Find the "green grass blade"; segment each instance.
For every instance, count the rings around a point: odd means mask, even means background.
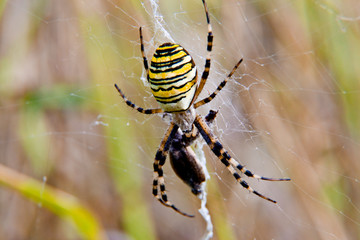
[[[22,194],[27,198],[48,209],[58,216],[68,221],[74,225],[76,229],[83,238],[83,239],[98,240],[106,239],[101,226],[93,214],[86,208],[82,204],[77,198],[69,194],[49,186],[39,181],[17,172],[0,164],[0,184],[4,185]]]

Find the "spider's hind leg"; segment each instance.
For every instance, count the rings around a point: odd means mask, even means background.
[[[165,184],[162,167],[165,163],[166,159],[172,140],[179,128],[178,126],[172,123],[165,135],[156,154],[154,163],[153,165],[154,169],[154,173],[153,188],[152,192],[155,198],[156,198],[164,205],[173,209],[177,212],[185,216],[189,217],[193,217],[195,216],[183,212],[179,209],[173,204],[169,201],[166,192]],[[160,188],[160,195],[158,189],[158,185]]]
[[[247,176],[250,177],[262,180],[275,181],[289,181],[289,178],[272,178],[262,177],[255,174],[248,170],[229,155],[222,145],[217,139],[211,131],[204,120],[198,115],[197,115],[194,123],[197,128],[204,139],[213,152],[226,167],[240,184],[246,189],[252,193],[262,198],[271,202],[276,203],[276,201],[261,194],[250,187],[247,182],[243,181],[241,177],[236,171],[236,167],[238,169]]]
[[[249,177],[255,178],[260,180],[273,181],[289,181],[292,179],[288,178],[272,178],[260,176],[251,172],[251,171],[247,169],[242,165],[234,159],[226,152],[222,153],[225,155],[231,165],[239,170],[245,175]]]

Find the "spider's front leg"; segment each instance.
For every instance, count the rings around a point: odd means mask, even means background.
[[[168,152],[173,139],[179,128],[176,124],[172,123],[168,129],[164,137],[156,154],[154,164],[153,163],[154,171],[153,188],[152,192],[155,198],[156,198],[164,205],[173,209],[177,212],[185,216],[190,217],[195,217],[183,212],[180,210],[173,204],[169,201],[167,197],[164,178],[163,174],[163,170],[162,168],[165,163]],[[158,190],[158,185],[160,188],[160,196]]]
[[[289,178],[272,178],[264,177],[254,174],[243,166],[230,156],[228,152],[224,149],[222,145],[211,131],[206,122],[198,114],[195,119],[194,124],[212,151],[226,167],[240,184],[246,189],[252,193],[262,198],[271,202],[276,203],[276,201],[269,198],[252,189],[241,177],[236,171],[236,169],[240,170],[244,174],[249,177],[250,177],[262,180],[273,181],[289,181]]]

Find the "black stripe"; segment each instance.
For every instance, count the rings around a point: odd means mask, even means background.
[[[222,154],[225,158],[230,159],[231,157],[228,153],[227,151],[223,151],[225,152]]]
[[[182,99],[186,97],[187,96],[183,96],[179,98],[171,101],[163,101],[156,98],[157,101],[164,104],[169,104],[178,102]]]
[[[173,84],[181,81],[188,77],[189,76],[184,76],[178,79],[176,79],[172,81],[167,81],[165,80],[161,82],[155,82],[149,81],[151,85],[164,85]],[[194,80],[197,76],[196,77],[196,72],[195,75],[190,81],[190,82],[193,81],[194,81]],[[195,80],[194,85],[196,82]],[[188,80],[187,82],[189,82]]]
[[[214,143],[214,147],[211,149],[216,156],[219,157],[221,155],[221,151],[223,148],[223,147],[219,141],[217,141]]]
[[[165,43],[159,46],[157,50],[160,51],[167,51],[167,50],[176,48],[179,46],[175,46],[179,44],[176,44],[172,43],[166,42],[168,43]],[[167,47],[167,49],[161,49],[159,48],[164,48],[162,47]],[[171,47],[173,48],[168,48]]]
[[[241,181],[240,183],[244,188],[249,189],[249,185],[244,181]],[[254,193],[256,194],[255,191]],[[258,194],[257,193],[257,195],[258,195]]]
[[[161,150],[157,151],[155,158],[155,160],[164,161],[165,158],[166,160],[166,156],[164,156],[163,151],[159,151]]]
[[[163,88],[159,87],[158,89],[155,89],[151,87],[152,91],[157,92],[161,90],[164,91],[168,91],[174,89],[179,89],[183,87],[190,82],[193,82],[196,76],[191,80],[186,82],[182,85],[178,86],[171,86],[168,88]],[[172,82],[167,83],[166,81],[165,85],[171,84],[170,83]],[[179,81],[178,79],[177,81],[171,83],[173,83],[175,83]],[[195,83],[196,82],[192,83],[195,84]]]
[[[211,60],[207,59],[205,65],[205,69],[202,75],[202,79],[206,79],[208,77],[210,68],[210,61]]]
[[[190,55],[186,55],[180,58],[176,59],[174,59],[169,61],[159,62],[155,62],[151,61],[151,66],[156,68],[159,67],[171,66],[172,65],[182,61],[185,57],[189,56]]]
[[[172,81],[167,81],[163,79],[161,79],[161,82],[154,82],[150,80],[148,81],[152,84],[150,85],[161,85],[168,84],[177,83],[177,82],[182,80],[188,77],[186,76],[184,76],[178,79],[176,79]],[[159,79],[158,81],[160,81]],[[196,75],[195,76],[196,78]]]
[[[217,90],[221,90],[226,84],[228,82],[224,81],[222,82],[221,82],[217,89]]]
[[[126,104],[131,107],[134,108],[135,106],[135,104],[128,100],[126,100]]]
[[[245,167],[240,164],[238,164],[237,167],[241,172],[243,169]]]
[[[184,49],[183,48],[176,51],[173,50],[177,48],[178,47],[171,49],[167,50],[169,49],[165,49],[163,50],[157,49],[155,52],[153,56],[156,58],[161,57],[170,57],[182,51],[184,51]]]
[[[206,103],[210,102],[213,98],[211,96],[209,97],[205,99],[204,98],[204,103]]]
[[[173,138],[174,138],[175,135],[179,127],[179,126],[175,124],[166,142],[164,146],[164,150],[162,150],[166,152],[168,151]]]
[[[207,41],[208,39],[207,51],[209,51],[209,53],[212,49],[212,46],[213,36],[211,32],[210,32],[208,36],[208,37]]]
[[[148,74],[148,82],[149,80],[152,84],[153,81],[163,81],[172,80],[176,78],[182,77],[184,76],[194,69],[193,67],[190,69],[188,69],[190,70],[182,74],[174,76],[175,77],[164,78],[158,79],[150,78]]]
[[[207,6],[205,2],[205,0],[202,0],[205,10],[206,18],[208,24],[210,24],[210,21],[208,13]]]
[[[145,56],[143,60],[144,64],[144,68],[147,69],[148,69],[148,63],[146,58]]]
[[[160,54],[167,53],[171,52],[178,48],[178,46],[174,45],[172,47],[166,46],[164,46],[168,48],[164,48],[163,49],[164,45],[162,45],[158,47],[155,52]]]
[[[221,161],[227,168],[230,164],[225,158],[222,158]]]
[[[248,170],[247,170],[243,173],[246,175],[250,177],[254,177],[254,174]]]
[[[155,73],[166,73],[175,71],[180,69],[184,67],[184,65],[189,64],[187,63],[191,63],[191,69],[195,66],[194,62],[189,61],[172,68],[158,69],[154,69],[150,68],[150,72]]]
[[[141,52],[144,52],[144,45],[142,44],[140,45],[141,49]],[[141,35],[140,39],[142,40],[143,39]]]
[[[168,202],[167,195],[165,194],[163,194],[161,195],[162,199],[165,203]]]
[[[241,179],[240,175],[236,172],[234,172],[233,175],[237,180]]]
[[[178,97],[184,95],[182,98],[186,97],[186,94],[188,92],[196,85],[194,85],[187,90],[188,91],[183,92],[180,93],[176,95],[168,97],[160,97],[154,96],[156,100],[163,103],[166,102],[164,103],[176,102],[180,100],[181,99],[175,99],[171,101],[168,102],[164,101],[160,101],[163,100],[170,100],[170,99]]]
[[[158,190],[155,188],[152,189],[152,194],[155,196],[159,195],[158,194]]]
[[[159,168],[158,169],[159,165],[155,163],[153,165],[154,172],[157,172]]]
[[[207,134],[204,129],[201,125],[200,122],[196,121],[194,123],[197,128],[200,132],[200,133],[208,145],[210,145],[212,143],[210,138]]]

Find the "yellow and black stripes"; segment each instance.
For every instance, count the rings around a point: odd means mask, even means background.
[[[163,174],[163,170],[162,168],[165,163],[171,143],[173,139],[179,128],[176,124],[172,123],[168,129],[163,139],[155,156],[155,160],[153,166],[154,170],[154,174],[152,194],[164,205],[173,209],[177,212],[185,216],[190,217],[195,217],[183,212],[180,210],[173,204],[169,201],[167,197],[164,178]],[[160,189],[160,194],[158,193],[158,186]]]
[[[213,45],[213,38],[212,27],[210,23],[210,18],[208,12],[207,6],[205,0],[202,0],[204,6],[207,24],[208,29],[207,42],[207,54],[206,58],[204,71],[203,71],[200,82],[195,94],[193,101],[195,101],[199,95],[201,93],[209,75],[211,63],[211,53]]]
[[[194,124],[210,148],[213,152],[226,167],[240,184],[245,188],[254,194],[258,196],[271,202],[276,203],[276,201],[269,198],[252,189],[241,177],[236,171],[235,168],[241,171],[246,176],[262,180],[273,181],[289,181],[289,178],[271,178],[259,176],[254,174],[243,166],[230,156],[226,150],[224,149],[222,145],[213,134],[210,129],[205,122],[198,114],[195,119]]]
[[[186,50],[178,44],[166,43],[159,46],[156,50],[149,65],[145,52],[142,32],[142,28],[139,29],[140,39],[140,48],[144,66],[152,93],[159,104],[161,108],[155,109],[146,109],[137,106],[125,97],[119,87],[115,84],[115,87],[127,105],[141,113],[148,114],[162,113],[166,112],[172,114],[172,122],[165,134],[157,151],[153,165],[154,173],[152,191],[153,196],[164,205],[185,216],[192,217],[194,216],[183,212],[168,200],[165,184],[163,169],[168,153],[170,156],[170,162],[176,174],[187,184],[192,188],[192,192],[197,195],[201,193],[201,185],[205,180],[204,169],[198,162],[196,156],[190,146],[201,135],[213,152],[241,185],[252,193],[275,204],[277,202],[267,197],[252,189],[247,182],[243,180],[241,174],[254,178],[262,180],[275,181],[289,181],[289,178],[269,178],[260,176],[253,173],[246,168],[231,157],[211,131],[209,126],[216,117],[217,112],[211,110],[204,120],[195,113],[195,109],[211,101],[216,97],[219,92],[223,89],[241,63],[242,59],[238,62],[225,79],[218,86],[214,92],[207,97],[199,101],[197,99],[204,87],[209,76],[211,61],[211,54],[213,46],[213,34],[208,11],[205,0],[202,0],[205,12],[207,24],[207,52],[204,69],[199,85],[197,82],[197,70],[194,62],[192,58]]]
[[[132,108],[136,110],[141,113],[146,114],[151,114],[162,113],[163,111],[163,110],[159,108],[157,109],[144,109],[141,107],[136,106],[136,105],[126,98],[124,94],[123,94],[121,90],[117,85],[118,84],[114,84],[115,88],[116,88],[120,95],[124,100],[127,105]]]
[[[195,64],[192,58],[184,48],[177,44],[169,43],[165,43],[158,47],[155,52],[151,61],[148,73],[148,79],[153,95],[163,109],[167,112],[183,111],[189,108],[195,93],[196,88],[197,74]]]
[[[194,108],[200,107],[201,106],[209,102],[214,99],[219,92],[223,89],[228,81],[232,76],[235,72],[241,63],[242,63],[243,59],[240,59],[240,60],[235,66],[225,79],[220,83],[215,91],[208,97],[199,101],[194,104]]]

